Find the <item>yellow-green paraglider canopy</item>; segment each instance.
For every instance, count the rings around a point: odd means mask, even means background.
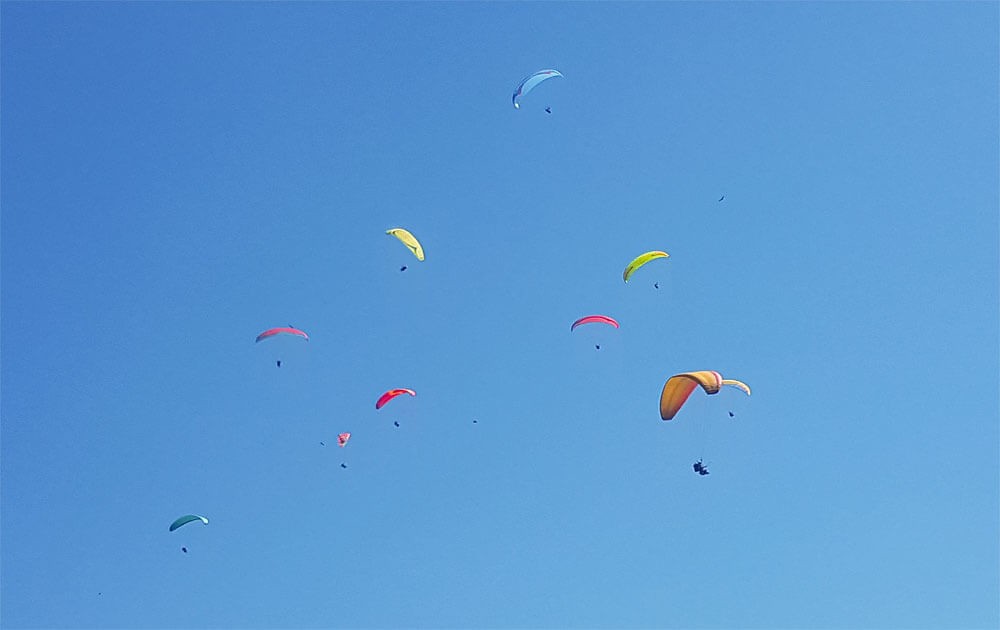
[[[669,254],[663,251],[654,250],[641,254],[629,263],[624,270],[623,275],[623,281],[628,282],[633,273],[642,266],[651,261],[658,258],[665,258],[669,257]]]
[[[417,239],[407,230],[403,228],[393,228],[386,231],[386,234],[394,236],[402,242],[414,255],[420,261],[424,261],[425,257],[423,248]]]

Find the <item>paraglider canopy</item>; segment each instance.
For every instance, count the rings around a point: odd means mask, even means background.
[[[173,521],[169,527],[169,531],[174,531],[182,526],[195,521],[202,521],[206,526],[209,522],[209,519],[203,516],[195,515],[184,515]]]
[[[667,380],[661,393],[660,402],[660,414],[662,419],[666,421],[671,420],[677,413],[697,386],[701,386],[709,395],[718,393],[722,385],[722,375],[715,371],[699,371],[677,374]]]
[[[528,93],[542,82],[552,78],[564,76],[559,71],[552,69],[544,69],[535,72],[523,79],[519,84],[515,90],[512,97],[512,103],[515,108],[520,108],[519,99]]]
[[[346,432],[338,434],[338,445],[341,447],[347,446],[346,445],[349,440],[351,436],[351,432]]]
[[[395,237],[403,243],[413,254],[419,261],[425,261],[424,251],[419,241],[407,230],[403,228],[391,228],[385,232]],[[401,270],[406,270],[404,266]]]
[[[399,388],[395,389],[392,389],[382,394],[378,399],[375,405],[376,409],[379,409],[391,400],[398,396],[405,394],[409,394],[411,396],[415,396],[416,394],[414,390],[403,388]]]
[[[259,343],[262,340],[273,337],[277,335],[285,334],[298,336],[308,341],[309,339],[308,335],[303,331],[292,327],[279,327],[266,330],[257,336],[255,342]]]
[[[746,384],[738,380],[732,379],[722,379],[722,385],[735,387],[742,390],[747,396],[751,396],[751,391],[750,387]]]
[[[582,317],[571,324],[571,331],[574,330],[581,325],[593,323],[602,323],[610,325],[616,328],[620,327],[618,322],[614,319],[608,316],[602,315],[591,315]]]
[[[669,257],[669,254],[663,251],[654,250],[642,254],[633,259],[626,267],[623,272],[623,281],[628,282],[633,273],[641,267],[649,262],[658,258],[665,258]]]

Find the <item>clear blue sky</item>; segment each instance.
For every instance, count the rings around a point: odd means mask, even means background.
[[[1000,624],[998,413],[998,3],[162,3],[2,2],[2,482],[0,620],[5,628],[598,627],[726,628],[990,628]],[[695,394],[675,420],[661,422],[656,403],[667,376],[704,368],[748,382],[755,393]],[[512,108],[510,96],[520,78],[543,67],[562,71]],[[671,252],[623,284],[620,272],[632,257],[651,248]],[[385,229],[406,226],[423,242],[428,258],[420,264]],[[289,323],[312,337],[253,342],[263,329]],[[614,316],[622,329],[568,326],[591,312]],[[394,386],[418,391],[376,412],[375,397]],[[212,519],[168,533],[173,518],[193,511]],[[332,445],[341,430],[355,435],[345,450]],[[700,456],[711,465],[707,478],[690,470]]]

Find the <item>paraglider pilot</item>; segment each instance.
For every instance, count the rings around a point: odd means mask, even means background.
[[[700,459],[692,465],[695,472],[702,476],[710,474],[707,468],[703,464],[701,459]]]

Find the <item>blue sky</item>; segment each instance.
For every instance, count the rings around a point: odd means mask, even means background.
[[[998,413],[998,26],[998,3],[1,3],[2,93],[2,479],[0,621],[5,628],[606,627],[716,628],[987,628],[1000,624]],[[748,382],[755,393],[695,394],[675,420],[665,424],[656,413],[660,387],[671,374],[706,368]],[[511,92],[522,77],[542,67],[563,72],[511,107]],[[671,252],[623,284],[620,272],[632,257],[651,248]],[[385,229],[406,226],[422,241],[428,258],[420,264]],[[291,323],[312,337],[252,342],[264,329]],[[614,316],[622,329],[568,326],[592,312]],[[394,386],[418,391],[375,411],[377,395]],[[193,511],[212,519],[168,533],[173,518]],[[346,449],[331,446],[341,430],[354,433]],[[700,456],[711,465],[707,478],[690,470]]]

